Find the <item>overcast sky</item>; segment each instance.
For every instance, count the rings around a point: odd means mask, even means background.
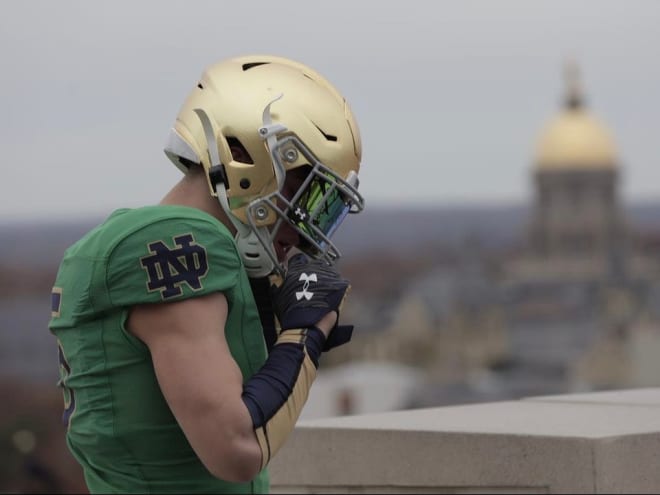
[[[540,1],[518,0],[497,1],[337,0],[318,2],[305,0],[255,1],[61,1],[3,0],[0,4],[0,145],[2,152],[0,187],[0,219],[66,218],[105,214],[120,206],[136,206],[157,202],[180,175],[162,153],[162,145],[181,103],[206,66],[225,57],[251,53],[272,53],[303,61],[329,78],[349,100],[361,128],[364,149],[361,188],[369,206],[420,204],[503,203],[527,201],[531,194],[529,172],[538,135],[546,122],[558,111],[563,92],[562,66],[567,57],[578,61],[589,107],[613,132],[624,168],[623,199],[660,199],[660,1]]]

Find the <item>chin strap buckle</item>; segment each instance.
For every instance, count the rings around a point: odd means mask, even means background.
[[[246,272],[250,278],[264,277],[269,275],[274,271],[276,267],[270,256],[254,231],[238,230],[235,240],[237,245],[237,249],[241,256]],[[267,227],[259,227],[263,230]]]

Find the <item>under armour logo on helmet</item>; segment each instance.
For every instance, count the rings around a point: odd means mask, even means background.
[[[300,221],[304,221],[306,219],[307,215],[307,214],[304,210],[299,207],[298,206],[294,212],[294,214]]]
[[[308,291],[310,282],[318,282],[316,273],[309,275],[302,273],[299,278],[299,281],[304,281],[304,283],[302,291],[297,291],[296,296],[297,300],[301,300],[303,297],[309,301],[313,297],[313,293]]]

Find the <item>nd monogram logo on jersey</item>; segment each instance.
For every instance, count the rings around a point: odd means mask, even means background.
[[[171,250],[163,241],[156,241],[148,244],[148,248],[152,254],[141,258],[140,263],[147,273],[148,278],[147,287],[149,292],[159,290],[163,300],[178,296],[182,294],[181,284],[185,283],[193,290],[200,290],[202,286],[201,280],[208,272],[207,254],[204,247],[195,243],[193,235],[189,233],[173,237],[176,248]]]

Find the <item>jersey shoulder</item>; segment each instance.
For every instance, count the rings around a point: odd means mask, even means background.
[[[118,210],[67,250],[59,269],[52,295],[52,317],[59,320],[62,325],[89,318],[114,308],[139,304],[179,300],[216,291],[228,291],[237,284],[243,269],[241,260],[230,232],[220,221],[199,210],[187,207],[159,205],[134,209]]]
[[[224,225],[210,215],[192,208],[168,206],[159,206],[130,210],[119,214],[107,226],[110,237],[116,239],[108,253],[106,280],[110,302],[116,306],[146,302],[172,301],[216,291],[228,290],[236,284],[243,266],[230,233]]]

